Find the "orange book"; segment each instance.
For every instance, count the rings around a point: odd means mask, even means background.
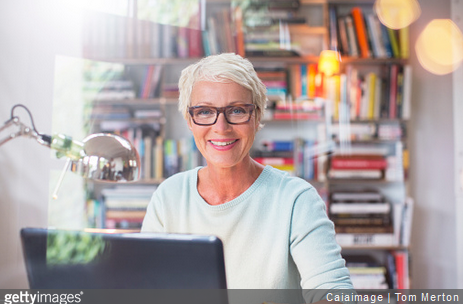
[[[245,58],[244,34],[243,31],[242,9],[238,5],[235,10],[235,14],[234,15],[235,19],[236,35],[236,40],[237,54]]]
[[[300,66],[299,64],[295,64],[290,66],[291,89],[291,93],[294,100],[302,95],[302,91]]]
[[[316,64],[309,64],[307,70],[307,78],[308,86],[307,84],[308,92],[308,98],[314,98],[316,94],[316,78],[317,68]]]
[[[367,58],[371,57],[370,49],[368,39],[367,32],[363,15],[363,13],[360,7],[354,7],[351,11],[352,16],[354,23],[357,36],[358,43],[360,50],[360,54],[362,58]]]

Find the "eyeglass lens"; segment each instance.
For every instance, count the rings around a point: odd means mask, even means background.
[[[206,125],[215,123],[217,119],[220,112],[224,113],[226,119],[228,123],[235,124],[244,123],[250,120],[251,115],[255,105],[234,105],[220,108],[205,106],[190,107],[190,113],[195,123],[200,124]]]

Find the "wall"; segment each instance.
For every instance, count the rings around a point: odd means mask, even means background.
[[[0,120],[3,124],[10,116],[10,109],[14,104],[21,103],[27,106],[33,115],[37,129],[41,132],[50,134],[52,129],[54,68],[55,59],[58,54],[75,55],[80,49],[75,33],[77,17],[72,10],[63,7],[62,1],[46,0],[30,1],[26,0],[0,1],[0,39],[1,43],[0,54]],[[28,288],[23,264],[19,233],[21,227],[47,227],[50,169],[61,169],[61,163],[56,161],[49,150],[28,138],[19,138],[0,146],[0,288]],[[21,108],[14,113],[26,124],[30,125],[29,118]],[[0,138],[4,138],[8,132],[0,132]]]
[[[453,92],[454,96],[453,100],[454,110],[454,129],[455,151],[455,181],[456,211],[456,235],[457,257],[458,260],[456,269],[458,277],[458,283],[457,288],[463,288],[463,121],[461,118],[463,111],[463,86],[460,85],[463,83],[463,68],[461,67],[456,70],[453,76]],[[463,29],[463,2],[458,0],[452,0],[452,19],[460,29]]]
[[[413,75],[413,90],[412,117],[409,130],[411,157],[411,170],[410,174],[411,194],[415,201],[415,210],[412,237],[412,287],[417,288],[456,288],[456,237],[455,204],[453,176],[454,163],[452,83],[452,75],[436,76],[421,68],[417,60],[414,50],[414,44],[418,35],[433,18],[450,18],[450,1],[419,0],[422,11],[420,18],[414,23],[410,30],[411,62],[414,68]]]

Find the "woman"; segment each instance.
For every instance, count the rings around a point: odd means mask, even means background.
[[[211,234],[219,237],[223,242],[228,285],[230,289],[252,288],[257,289],[311,289],[352,288],[348,272],[340,255],[340,247],[336,244],[333,225],[327,217],[324,203],[313,186],[303,180],[268,166],[264,167],[252,159],[249,153],[262,118],[266,101],[266,89],[249,61],[235,54],[223,54],[207,57],[183,70],[179,81],[180,97],[179,109],[183,114],[194,137],[196,145],[206,160],[207,166],[174,175],[162,183],[155,192],[147,210],[141,231],[178,233]]]

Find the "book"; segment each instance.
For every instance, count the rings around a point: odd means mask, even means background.
[[[303,112],[275,112],[273,115],[273,119],[276,120],[316,120],[322,118],[322,117],[319,113]]]
[[[389,28],[386,27],[387,33],[389,38],[390,46],[391,44],[392,53],[394,58],[400,58],[400,54],[399,41],[397,33],[397,30],[396,30]]]
[[[391,225],[391,218],[389,214],[360,214],[355,213],[351,214],[330,214],[330,220],[337,226],[357,226],[355,227],[362,226],[387,226]]]
[[[393,227],[392,225],[335,225],[335,232],[339,234],[391,234],[394,232]]]
[[[380,27],[382,43],[384,47],[386,53],[386,57],[389,58],[393,58],[394,56],[394,55],[391,43],[389,36],[388,28],[384,25],[381,23],[380,22],[379,27]]]
[[[403,66],[403,91],[402,96],[403,100],[402,105],[402,112],[401,110],[402,115],[401,118],[406,120],[410,118],[411,114],[411,106],[412,78],[412,69],[411,65],[407,65],[409,64]]]
[[[411,197],[407,197],[404,203],[404,204],[401,223],[401,229],[400,244],[404,246],[409,246],[410,244],[412,226],[413,218],[414,205],[414,201]]]
[[[385,49],[384,42],[382,36],[382,34],[380,22],[375,14],[371,13],[370,13],[366,15],[366,22],[368,30],[368,32],[370,36],[370,40],[372,43],[373,50],[374,52],[374,56],[377,58],[383,58],[387,57],[387,54]]]
[[[397,118],[397,79],[399,72],[399,66],[396,64],[392,64],[390,68],[389,81],[389,104],[388,108],[389,108],[388,118],[393,119]]]
[[[354,233],[336,233],[336,239],[337,243],[341,246],[390,246],[395,245],[394,240],[394,233],[358,233],[360,234]]]
[[[261,164],[266,165],[294,165],[294,158],[273,157],[272,157],[255,157],[254,160]]]
[[[358,57],[360,54],[359,48],[357,40],[357,35],[355,29],[354,22],[352,16],[349,15],[344,17],[344,19],[346,27],[346,31],[349,44],[349,51],[350,49],[349,55],[353,57]]]
[[[198,12],[192,16],[190,18],[188,25],[187,37],[188,43],[188,57],[193,58],[198,58],[204,55],[202,37],[201,14],[203,13],[199,7]]]
[[[398,34],[399,46],[400,46],[399,50],[400,58],[407,59],[409,58],[410,51],[409,48],[409,27],[407,26],[398,30]]]
[[[338,17],[337,22],[339,33],[340,50],[343,55],[352,55],[350,54],[350,50],[348,36],[346,25],[344,17]]]
[[[236,6],[235,10],[234,11],[234,18],[236,34],[236,48],[237,54],[243,57],[245,56],[244,34],[243,29],[243,14],[242,10],[240,6]]]
[[[384,202],[375,202],[371,203],[367,202],[334,202],[332,201],[330,205],[330,214],[373,214],[371,213],[378,214],[389,214],[391,211],[391,207],[390,203]]]
[[[397,278],[397,289],[409,289],[410,287],[409,274],[409,255],[407,251],[403,250],[399,251],[395,251],[394,253]]]
[[[107,209],[106,212],[106,219],[117,219],[122,220],[120,219],[136,221],[143,219],[146,213],[146,210],[127,210],[111,209]]]
[[[365,58],[370,58],[371,56],[369,44],[368,39],[368,35],[367,30],[365,25],[364,16],[361,8],[359,7],[353,7],[351,11],[351,13],[355,27],[356,35],[360,51],[360,57]]]
[[[339,49],[338,40],[338,18],[336,8],[337,7],[333,5],[329,5],[328,9],[329,25],[329,49],[332,50],[337,50]]]
[[[265,140],[261,142],[260,146],[261,146],[263,150],[268,151],[293,151],[294,147],[294,141],[271,140],[270,140]]]
[[[333,200],[344,201],[381,201],[384,199],[383,198],[382,194],[376,191],[360,191],[362,192],[354,191],[356,192],[352,191],[348,192],[345,191],[341,192],[335,192],[331,193],[331,199]]]
[[[332,179],[382,179],[383,177],[383,171],[378,169],[360,170],[335,169],[330,169],[328,172],[328,177]]]
[[[331,162],[331,169],[350,169],[352,170],[357,169],[384,169],[388,166],[385,157],[377,155],[337,155],[332,157]]]

